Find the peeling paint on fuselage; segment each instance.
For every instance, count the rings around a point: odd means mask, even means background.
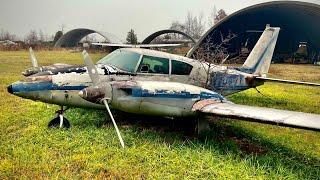
[[[83,98],[94,103],[98,103],[101,102],[101,98],[107,97],[108,101],[112,108],[131,113],[149,115],[171,117],[179,117],[192,116],[196,114],[195,112],[191,111],[193,104],[200,100],[207,99],[213,99],[220,102],[225,102],[226,100],[221,95],[209,90],[191,85],[173,82],[136,81],[115,81],[113,82],[106,82],[99,85],[86,88],[81,92]]]
[[[252,87],[249,80],[253,76],[250,74],[244,73],[235,69],[229,69],[225,66],[210,65],[191,59],[179,56],[169,54],[163,54],[169,56],[165,58],[179,60],[193,66],[191,73],[187,75],[155,74],[149,73],[133,73],[119,72],[113,67],[102,64],[98,64],[97,67],[102,82],[145,81],[143,89],[148,89],[148,92],[143,95],[154,96],[149,98],[150,102],[146,101],[143,104],[139,105],[140,108],[149,103],[157,104],[165,98],[163,96],[171,95],[178,99],[183,99],[182,97],[192,96],[192,94],[196,94],[193,88],[189,87],[187,92],[178,86],[185,86],[181,84],[177,85],[173,85],[172,82],[187,84],[208,88],[221,94],[226,95],[241,91]],[[83,100],[78,94],[79,90],[92,85],[92,81],[86,71],[86,67],[76,67],[63,65],[61,70],[57,67],[52,67],[50,72],[39,73],[32,76],[27,77],[27,82],[19,82],[12,84],[15,95],[30,99],[58,105],[69,106],[95,108],[102,108],[102,106]],[[167,91],[159,91],[154,87],[157,87],[161,80],[161,86]],[[129,100],[126,96],[122,106],[126,106],[126,104],[130,104]],[[209,72],[209,81],[207,81],[207,72]],[[157,51],[156,55],[164,55]],[[155,51],[150,51],[142,50],[149,53]],[[205,88],[203,92],[210,91]],[[204,97],[207,94],[203,93]],[[171,108],[174,109],[175,105]]]

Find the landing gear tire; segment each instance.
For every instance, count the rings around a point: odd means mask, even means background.
[[[62,122],[61,120],[59,116],[55,118],[50,121],[48,125],[48,128],[64,128],[69,129],[70,127],[70,123],[68,119],[62,116]]]
[[[69,129],[70,127],[70,123],[68,119],[63,116],[64,112],[69,108],[64,109],[63,105],[60,110],[56,111],[56,115],[57,114],[55,118],[50,121],[48,125],[49,128],[64,128]]]

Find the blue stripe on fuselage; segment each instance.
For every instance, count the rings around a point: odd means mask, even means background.
[[[74,86],[64,86],[62,85],[60,86],[56,84],[48,82],[20,82],[12,84],[12,91],[15,92],[26,92],[33,91],[52,90],[81,90],[87,87],[87,86],[82,85]]]
[[[169,98],[190,99],[194,98],[203,99],[216,99],[223,100],[224,98],[220,94],[216,93],[200,92],[200,94],[190,94],[192,93],[186,91],[176,92],[164,90],[158,90],[154,92],[151,92],[145,89],[137,88],[132,88],[132,96],[135,97],[148,97],[165,98]],[[49,82],[19,82],[12,84],[12,89],[13,93],[18,92],[42,91],[51,90],[79,90],[79,91],[87,87],[87,86],[82,85],[74,86],[69,86],[59,85]]]
[[[135,97],[147,97],[166,98],[183,98],[187,99],[190,98],[209,99],[216,99],[223,100],[224,98],[220,94],[214,93],[201,92],[200,94],[192,94],[189,92],[185,91],[177,92],[173,92],[164,90],[160,90],[155,92],[150,92],[147,90],[139,88],[133,88],[132,91],[132,96]]]

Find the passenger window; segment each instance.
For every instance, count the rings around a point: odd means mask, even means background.
[[[145,73],[166,74],[169,74],[169,60],[165,58],[162,58],[150,56],[143,56],[143,57],[139,66],[138,71],[138,72]]]
[[[171,60],[172,65],[172,69],[171,74],[176,75],[188,75],[190,74],[193,67],[193,66],[183,62],[175,60]]]

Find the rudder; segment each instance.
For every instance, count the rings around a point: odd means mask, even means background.
[[[267,25],[266,29],[264,31],[253,49],[250,54],[241,68],[239,68],[240,71],[244,71],[256,75],[265,77],[268,73],[271,62],[275,48],[279,33],[280,29],[279,27],[271,27]]]

